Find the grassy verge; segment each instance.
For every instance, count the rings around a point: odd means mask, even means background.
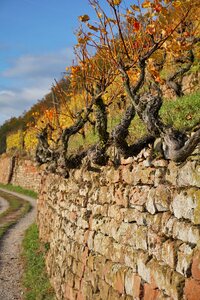
[[[7,184],[5,185],[0,183],[0,187],[8,190],[11,191],[17,192],[31,197],[36,198],[37,198],[37,193],[31,190],[28,190],[23,188],[19,186],[16,186],[11,184]]]
[[[185,130],[191,128],[200,123],[200,91],[187,95],[183,97],[171,100],[167,99],[164,100],[162,107],[160,111],[160,115],[165,124],[169,124],[180,130]],[[82,147],[86,148],[90,145],[95,143],[98,139],[97,135],[93,131],[90,126],[86,132],[86,137],[84,140],[79,134],[75,135],[70,139],[69,148],[69,153],[73,154],[76,149],[80,147],[81,149]],[[140,120],[138,116],[135,116],[129,128],[129,133],[128,142],[131,143],[135,142],[135,140],[141,137],[147,133],[144,123]],[[118,124],[123,113],[116,110],[110,110],[108,117],[108,130],[110,131]]]
[[[190,94],[172,101],[166,100],[163,104],[162,108],[161,109],[161,116],[165,122],[169,124],[173,124],[175,128],[182,130],[189,128],[191,128],[200,123],[200,91],[199,91],[192,94]]]
[[[31,206],[29,202],[22,199],[16,196],[0,191],[0,196],[1,196],[6,200],[7,200],[9,204],[9,208],[4,212],[0,214],[0,238],[2,237],[4,233],[8,230],[8,228],[15,224],[16,222],[30,210]]]
[[[32,224],[26,232],[23,242],[22,247],[23,245],[23,251],[22,255],[24,262],[25,269],[23,279],[23,284],[25,288],[24,300],[51,300],[55,299],[54,293],[52,288],[50,285],[45,268],[45,259],[44,261],[45,246],[42,246],[39,240],[37,224]]]
[[[173,125],[176,129],[183,130],[183,131],[192,128],[196,125],[200,123],[200,92],[198,92],[179,98],[175,100],[166,100],[164,101],[160,111],[160,115],[165,124]],[[135,116],[134,120],[133,120],[129,129],[130,134],[129,138],[130,142],[134,142],[134,140],[141,137],[147,133],[144,123],[140,120],[138,116]]]

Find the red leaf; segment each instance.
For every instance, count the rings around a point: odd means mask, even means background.
[[[140,23],[138,21],[134,21],[134,24],[133,25],[135,30],[138,31],[139,31],[140,27]]]

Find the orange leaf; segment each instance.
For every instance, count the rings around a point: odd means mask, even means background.
[[[86,22],[90,20],[89,16],[85,14],[86,15],[79,16],[79,20],[82,22]]]
[[[155,33],[155,27],[152,23],[152,25],[148,25],[146,29],[146,32],[151,35]]]
[[[158,13],[162,10],[162,6],[160,4],[156,4],[158,5],[155,5],[154,10]]]

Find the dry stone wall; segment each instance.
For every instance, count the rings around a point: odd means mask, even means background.
[[[71,300],[139,300],[169,299],[180,300],[200,300],[200,294],[200,165],[198,161],[189,161],[182,165],[178,165],[162,160],[157,160],[150,164],[146,161],[136,161],[129,159],[123,161],[117,168],[112,165],[100,168],[85,164],[80,170],[71,170],[68,180],[52,174],[43,174],[38,206],[38,223],[40,231],[40,236],[48,249],[46,258],[47,270],[58,299]]]
[[[38,192],[40,187],[41,179],[41,171],[37,165],[32,161],[28,159],[16,158],[15,162],[15,166],[11,182],[12,184],[20,186],[24,188],[32,190],[36,192]]]
[[[11,157],[4,155],[0,157],[0,183],[5,184],[9,183],[11,179],[14,165],[14,159]]]
[[[28,159],[24,158],[17,157],[13,157],[6,155],[2,155],[0,158],[0,183],[6,184],[10,183],[14,185],[20,186],[24,188],[32,190],[36,192],[40,191],[39,190],[41,179],[41,171],[34,162]]]

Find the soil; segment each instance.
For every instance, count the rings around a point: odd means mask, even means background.
[[[0,198],[0,214],[4,212],[8,209],[9,205],[7,201],[1,197]]]
[[[17,196],[30,202],[33,208],[11,228],[7,232],[0,241],[0,300],[23,300],[23,290],[21,286],[21,280],[23,272],[23,268],[21,259],[20,255],[21,251],[21,245],[23,238],[25,232],[28,227],[34,222],[36,213],[36,200],[30,197],[13,192],[8,192]],[[0,197],[1,203],[1,210],[3,202],[4,211],[6,203]],[[0,189],[5,192],[7,190]]]

